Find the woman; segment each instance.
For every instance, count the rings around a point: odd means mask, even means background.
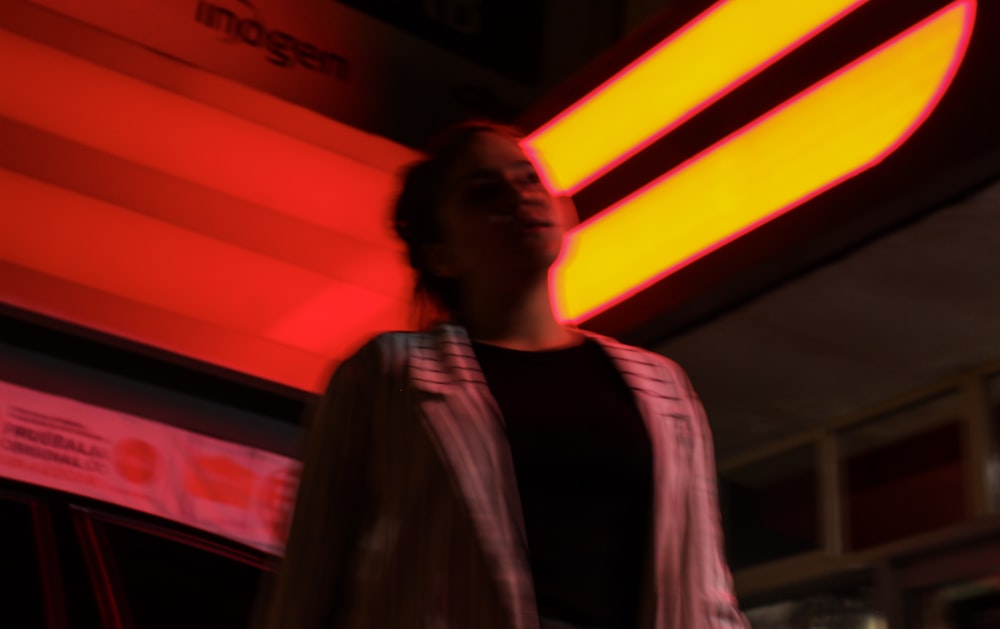
[[[549,301],[548,273],[576,216],[569,201],[552,197],[511,133],[493,125],[473,123],[456,128],[407,174],[396,209],[395,228],[407,245],[419,291],[446,314],[448,321],[427,332],[381,334],[340,367],[331,381],[309,432],[302,482],[289,542],[267,619],[270,628],[445,628],[629,627],[685,629],[747,626],[732,597],[729,573],[721,556],[711,445],[702,410],[682,370],[663,357],[560,324]]]

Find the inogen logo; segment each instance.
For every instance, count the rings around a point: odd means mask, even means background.
[[[298,65],[309,70],[320,72],[342,81],[348,80],[350,65],[348,59],[341,55],[324,50],[317,46],[298,39],[288,33],[268,29],[249,0],[239,0],[240,4],[252,8],[255,15],[248,17],[239,16],[231,10],[199,0],[196,11],[195,20],[201,24],[226,35],[226,39],[232,43],[242,42],[248,45],[265,49],[267,61],[281,67],[291,67]]]

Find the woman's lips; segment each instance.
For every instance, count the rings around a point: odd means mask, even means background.
[[[554,222],[542,219],[521,219],[517,221],[519,227],[523,229],[533,229],[554,227]]]

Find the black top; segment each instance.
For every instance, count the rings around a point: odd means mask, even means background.
[[[521,499],[529,547],[529,558],[540,614],[579,624],[613,628],[635,626],[651,513],[652,453],[649,438],[633,395],[599,344],[589,339],[577,346],[558,350],[530,352],[474,343],[474,350],[505,421]]]

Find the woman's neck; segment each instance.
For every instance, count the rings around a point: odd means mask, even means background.
[[[552,349],[572,345],[583,339],[580,333],[560,323],[554,314],[549,295],[547,282],[539,282],[522,291],[473,291],[468,293],[461,322],[468,330],[470,337],[474,340],[511,349],[530,350]]]

